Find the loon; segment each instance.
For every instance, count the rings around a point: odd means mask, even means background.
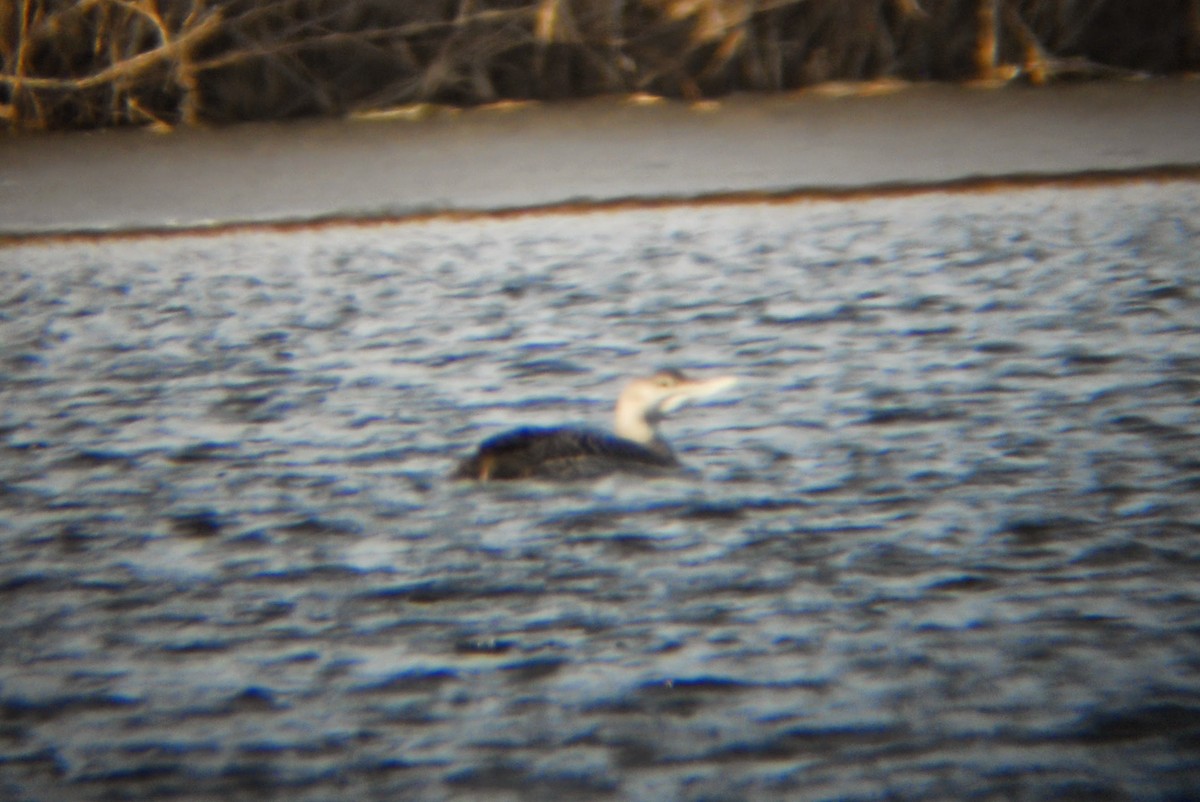
[[[654,473],[680,467],[679,461],[659,432],[657,425],[664,416],[691,401],[707,397],[733,386],[737,380],[730,375],[703,380],[688,379],[679,370],[667,369],[629,383],[620,394],[615,411],[615,434],[589,429],[566,427],[523,427],[491,437],[482,443],[476,453],[459,464],[451,478],[484,481],[528,479],[554,479],[567,480],[596,478],[613,472]]]

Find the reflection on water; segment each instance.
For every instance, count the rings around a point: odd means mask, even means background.
[[[1185,798],[1200,782],[1200,259],[1200,187],[1187,183],[821,204],[637,211],[606,214],[11,248],[1,251],[0,501],[0,796],[19,799],[225,798],[932,799]],[[604,422],[623,379],[664,364],[739,374],[744,382],[726,399],[679,413],[665,428],[691,473],[658,481],[614,477],[594,484],[481,487],[445,482],[445,472],[481,438],[517,423]]]

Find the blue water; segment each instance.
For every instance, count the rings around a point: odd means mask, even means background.
[[[870,201],[674,209],[13,246],[0,254],[0,799],[450,799],[1194,799],[1200,773],[1200,186],[1136,182],[1114,187],[917,196]],[[623,380],[664,365],[742,378],[735,391],[676,414],[663,428],[690,470],[662,480],[614,477],[596,483],[475,486],[444,477],[481,439],[518,423],[606,423]]]

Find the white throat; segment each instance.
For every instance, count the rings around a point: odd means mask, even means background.
[[[647,411],[639,404],[626,397],[622,397],[616,406],[614,431],[620,437],[648,446],[661,440],[657,427],[648,419]]]

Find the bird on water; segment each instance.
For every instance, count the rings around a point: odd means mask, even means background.
[[[647,377],[635,379],[624,388],[616,404],[614,433],[575,427],[523,427],[497,435],[483,442],[475,454],[460,463],[452,478],[484,481],[530,479],[555,479],[566,480],[594,478],[615,472],[656,473],[680,467],[679,461],[659,432],[658,423],[669,413],[689,402],[703,399],[736,384],[736,377],[724,376],[704,380],[690,379],[678,370],[666,369]]]

